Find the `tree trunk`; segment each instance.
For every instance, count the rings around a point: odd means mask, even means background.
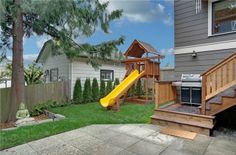
[[[16,119],[16,112],[18,108],[20,103],[25,101],[24,100],[25,95],[24,90],[25,84],[24,80],[24,76],[23,57],[23,38],[24,34],[23,25],[23,16],[22,11],[20,7],[21,0],[13,0],[16,10],[15,15],[13,21],[13,47],[12,52],[13,50],[12,69],[12,76],[11,97],[10,110],[9,114],[8,121],[15,121]]]

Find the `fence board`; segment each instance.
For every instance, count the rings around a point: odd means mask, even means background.
[[[40,84],[30,85],[25,87],[25,103],[26,105],[29,110],[33,110],[33,107],[37,104],[47,102],[48,100],[59,101],[66,101],[69,97],[69,92],[66,92],[69,90],[68,86],[68,82],[64,81],[62,82],[51,83],[45,84]],[[11,98],[10,97],[11,92],[11,88],[2,88],[4,89],[0,89],[0,120],[1,122],[5,122],[7,119],[10,109],[9,105],[10,105]]]
[[[175,101],[176,99],[176,87],[172,86],[172,82],[159,82],[157,83],[156,84],[156,100],[155,98],[156,108],[157,108],[161,105],[171,101]]]

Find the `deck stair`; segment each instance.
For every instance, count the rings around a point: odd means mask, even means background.
[[[206,135],[210,135],[210,132],[211,130],[214,126],[214,116],[210,116],[194,114],[179,112],[162,109],[156,109],[153,116],[151,116],[152,125],[153,124],[158,124],[156,125],[166,126],[177,129],[186,130],[193,132],[200,133]]]
[[[210,115],[213,116],[223,111],[236,105],[236,86],[234,86],[230,88],[217,95],[211,99],[206,102],[206,115]],[[199,108],[201,108],[200,106]]]

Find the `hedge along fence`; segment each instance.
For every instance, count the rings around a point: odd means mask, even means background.
[[[27,107],[30,111],[33,110],[34,105],[41,103],[46,102],[49,100],[58,101],[58,102],[62,101],[66,101],[69,97],[69,83],[65,81],[61,82],[51,83],[44,84],[40,84],[30,85],[25,87],[25,103]],[[6,122],[11,107],[8,105],[10,105],[11,97],[11,88],[2,88],[4,89],[0,89],[0,121],[2,122]]]

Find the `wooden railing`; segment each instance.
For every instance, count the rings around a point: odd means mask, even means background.
[[[208,100],[218,94],[222,92],[236,84],[236,52],[231,55],[219,63],[208,70],[202,74],[202,107],[201,111],[203,115],[204,114],[206,113],[206,100]]]
[[[174,86],[172,86],[172,82],[170,81],[161,81],[163,82],[159,81],[161,82],[156,83],[156,96],[155,100],[156,108],[159,108],[160,105],[165,104],[169,102],[177,100],[176,99],[176,87]]]

